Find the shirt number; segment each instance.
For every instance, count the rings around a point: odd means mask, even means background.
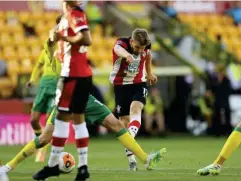
[[[148,94],[148,90],[145,88],[143,88],[143,97],[146,98],[147,98]]]

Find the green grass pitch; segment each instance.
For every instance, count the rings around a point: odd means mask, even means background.
[[[168,153],[164,160],[160,162],[156,170],[152,171],[146,171],[141,163],[138,163],[139,171],[134,173],[128,171],[128,163],[125,157],[124,150],[123,148],[116,139],[108,138],[91,139],[89,147],[89,168],[91,176],[90,181],[240,181],[241,171],[241,150],[238,149],[226,163],[224,168],[220,176],[211,176],[201,177],[196,174],[196,170],[201,167],[205,166],[213,161],[221,148],[225,140],[224,138],[197,138],[181,137],[177,138],[171,137],[172,138],[160,139],[155,138],[145,139],[141,138],[137,139],[141,146],[148,152],[156,150],[163,147],[167,147]],[[9,173],[10,181],[32,181],[31,177],[33,173],[44,166],[44,164],[34,163],[34,157],[31,158],[20,164],[13,172]],[[0,159],[5,163],[10,159],[20,150],[21,146],[4,147],[0,145]],[[62,175],[58,178],[50,178],[49,181],[69,181],[74,180],[76,170],[70,174]],[[67,145],[65,150],[71,153],[75,156],[77,155],[75,145]]]

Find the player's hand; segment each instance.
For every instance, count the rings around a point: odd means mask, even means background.
[[[33,87],[34,83],[31,81],[30,81],[26,83],[26,87],[29,88]]]
[[[128,55],[126,58],[126,60],[128,63],[132,63],[134,60],[133,56],[132,55]]]
[[[151,75],[150,73],[147,77],[147,79],[150,85],[154,85],[157,81],[157,76],[151,73]]]
[[[54,42],[59,40],[60,38],[59,37],[59,33],[57,33],[55,28],[54,28],[50,30],[49,33],[49,37],[50,41]]]
[[[58,32],[55,32],[54,35],[56,39],[56,41],[60,40],[64,40],[65,42],[65,37],[60,34],[62,33]]]

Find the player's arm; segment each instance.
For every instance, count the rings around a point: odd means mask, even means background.
[[[151,74],[152,74],[152,57],[151,53],[148,53],[147,56],[145,64],[145,68],[146,70],[147,76]]]
[[[89,46],[91,45],[92,41],[90,33],[88,26],[87,20],[85,15],[84,12],[72,11],[68,19],[68,23],[69,23],[72,29],[75,33],[77,35],[71,36],[63,36],[60,34],[58,34],[60,40],[62,40],[74,45]]]
[[[117,55],[120,57],[125,58],[128,63],[132,63],[133,62],[133,58],[131,54],[124,48],[121,46],[117,44],[114,46],[114,51],[116,54]]]
[[[35,83],[39,80],[40,75],[42,71],[42,68],[44,64],[44,53],[45,53],[43,49],[40,55],[39,59],[36,64],[31,74],[31,76],[30,80],[27,85],[29,86],[33,86],[31,85]]]
[[[146,72],[147,74],[147,78],[149,82],[151,85],[156,83],[157,82],[157,78],[152,72],[152,57],[151,50],[148,49],[147,54],[145,65]]]
[[[58,37],[59,35],[59,39],[70,43],[71,44],[76,44],[86,46],[90,46],[92,42],[92,41],[89,30],[82,30],[84,31],[77,32],[75,36],[63,36],[59,34]]]
[[[52,40],[51,39],[50,37],[44,44],[44,49],[46,53],[48,56],[50,63],[52,63],[53,57],[54,52],[56,48],[56,41]]]

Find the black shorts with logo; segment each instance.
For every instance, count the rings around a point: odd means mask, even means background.
[[[116,109],[118,116],[124,116],[129,115],[130,111],[130,106],[133,101],[137,101],[141,102],[145,105],[146,104],[146,100],[148,93],[146,81],[142,83],[135,84],[121,85],[115,85],[114,87],[115,99],[116,105]]]

